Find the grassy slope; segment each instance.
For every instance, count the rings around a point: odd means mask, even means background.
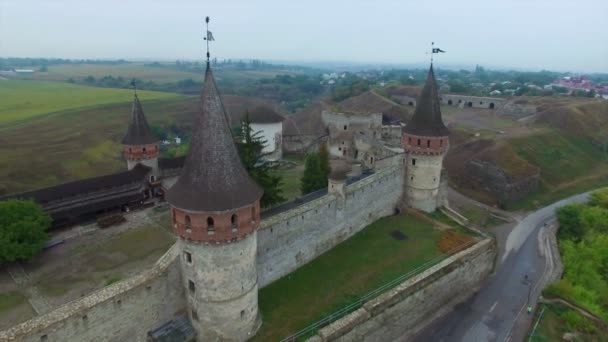
[[[544,304],[545,310],[534,334],[528,339],[533,342],[539,342],[560,341],[565,333],[571,333],[575,332],[579,334],[576,341],[587,342],[603,342],[608,341],[608,331],[606,331],[592,321],[584,317],[575,311],[557,304]],[[537,321],[540,310],[537,310],[537,316],[534,321]]]
[[[131,106],[129,102],[124,103],[103,105],[92,108],[75,109],[36,117],[9,125],[0,125],[0,194],[28,190],[79,179],[101,175],[124,170],[125,164],[120,154],[121,149],[120,141],[126,129]],[[181,126],[189,126],[193,120],[196,109],[197,98],[171,98],[159,100],[150,100],[142,94],[140,98],[150,124],[169,123],[174,122]]]
[[[125,102],[129,104],[132,100],[132,91],[127,89],[96,88],[58,82],[47,82],[12,80],[0,81],[0,117],[0,125],[58,111],[82,107],[89,107],[104,104]],[[140,91],[141,97],[148,100],[171,98],[179,96],[169,93]]]
[[[275,341],[303,328],[330,313],[351,302],[356,298],[441,254],[436,246],[440,233],[432,228],[432,224],[409,215],[402,215],[380,219],[351,238],[294,272],[262,289],[259,295],[259,304],[263,316],[264,324],[254,341]],[[388,234],[397,229],[409,238],[404,241],[395,240]]]
[[[594,146],[585,138],[570,136],[553,129],[545,129],[533,135],[510,139],[509,143],[516,152],[519,157],[540,168],[541,172],[541,186],[539,191],[513,207],[515,209],[534,207],[535,203],[539,205],[548,203],[566,196],[603,186],[608,185],[608,158],[601,150]]]

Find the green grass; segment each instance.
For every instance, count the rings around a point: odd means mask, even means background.
[[[89,177],[99,176],[125,170],[126,164],[122,158],[120,142],[126,130],[131,109],[131,102],[102,105],[91,108],[79,108],[31,118],[27,120],[13,123],[9,125],[0,125],[0,195],[34,189]],[[148,121],[152,125],[168,125],[174,123],[181,127],[190,126],[195,116],[198,101],[197,97],[172,98],[152,100],[140,95]]]
[[[54,65],[48,66],[48,72],[38,72],[20,75],[21,79],[29,79],[59,81],[65,81],[70,78],[77,79],[83,79],[90,75],[96,78],[101,78],[105,76],[122,77],[128,79],[135,78],[146,81],[151,81],[159,83],[167,83],[190,78],[202,82],[203,78],[203,73],[181,71],[167,68],[151,67],[144,66],[143,63],[130,63],[113,65],[107,64],[72,64]]]
[[[0,293],[0,313],[6,312],[22,304],[27,301],[26,297],[21,294],[21,293],[17,291],[5,293]]]
[[[102,104],[117,103],[132,103],[133,90],[125,89],[97,88],[58,82],[49,82],[14,80],[5,80],[0,83],[0,125],[37,116],[68,109],[97,106]],[[140,99],[145,100],[174,98],[180,95],[168,93],[145,91],[140,91]]]
[[[435,245],[441,233],[432,228],[432,224],[408,215],[400,215],[380,219],[352,237],[316,259],[288,275],[262,289],[259,293],[259,304],[264,322],[254,341],[276,341],[297,331],[350,303],[360,296],[442,254]],[[390,233],[397,229],[407,236],[407,240],[399,241],[391,237]]]
[[[541,183],[539,190],[518,203],[511,205],[508,209],[529,209],[547,204],[568,196],[608,185],[608,158],[601,150],[591,144],[587,139],[569,136],[552,129],[545,129],[537,134],[511,139],[509,142],[519,157],[540,168]]]

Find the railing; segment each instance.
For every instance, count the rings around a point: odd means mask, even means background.
[[[363,304],[375,298],[400,284],[406,280],[438,264],[442,261],[457,253],[470,247],[477,243],[477,241],[469,241],[453,248],[445,254],[432,259],[412,270],[392,280],[364,295],[352,303],[334,312],[318,321],[299,331],[281,340],[281,342],[294,342],[304,338],[308,338],[314,336],[318,330],[332,323],[363,306]]]

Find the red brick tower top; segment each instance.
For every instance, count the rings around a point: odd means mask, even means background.
[[[127,160],[135,160],[150,159],[158,157],[159,149],[158,150],[159,139],[153,135],[146,120],[142,106],[136,94],[135,93],[133,102],[131,115],[127,132],[122,141],[124,148],[124,155]]]
[[[442,120],[437,85],[434,74],[433,65],[431,64],[425,84],[421,94],[418,100],[414,115],[403,130],[402,142],[406,153],[423,154],[440,154],[446,152],[449,146],[449,131]]]
[[[253,231],[259,222],[259,201],[262,195],[262,190],[249,176],[241,162],[233,139],[225,110],[215,83],[209,63],[207,65],[198,116],[189,151],[181,174],[175,185],[167,192],[166,198],[173,208],[174,231],[183,238],[195,241],[214,243],[233,242],[242,238]]]

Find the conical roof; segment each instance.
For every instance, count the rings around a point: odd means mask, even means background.
[[[208,62],[205,77],[197,121],[182,173],[176,183],[166,194],[167,201],[172,205],[180,209],[202,212],[223,211],[239,208],[253,203],[261,198],[263,192],[250,177],[242,164],[232,137],[225,110],[217,89],[211,69]]]
[[[135,93],[134,97],[131,115],[127,132],[122,141],[122,144],[127,145],[139,145],[156,143],[160,140],[152,134],[144,114],[142,106],[136,94]]]
[[[433,69],[432,63],[425,83],[421,94],[417,101],[416,109],[412,118],[407,124],[404,129],[405,133],[413,135],[428,136],[448,136],[449,132],[442,120],[440,108],[439,95]]]

